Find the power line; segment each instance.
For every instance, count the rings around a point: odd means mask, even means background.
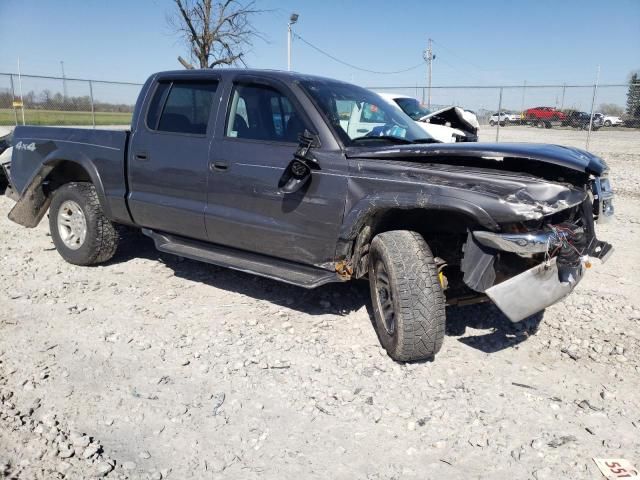
[[[385,75],[404,73],[413,70],[417,69],[424,66],[425,62],[423,61],[418,64],[408,68],[396,71],[378,71],[367,69],[353,65],[338,58],[323,50],[311,43],[306,40],[296,33],[294,31],[293,36],[301,41],[313,49],[335,61],[351,68],[357,70],[369,73]]]
[[[439,41],[433,40],[433,42],[450,53],[450,54],[468,64],[476,69],[487,72],[491,72],[491,70],[488,70],[479,66],[455,53],[454,51],[440,43]]]

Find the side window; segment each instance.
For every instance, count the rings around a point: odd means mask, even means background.
[[[300,116],[295,110],[288,98],[275,89],[262,85],[236,85],[233,92],[231,104],[227,117],[226,136],[230,137],[269,141],[297,142],[299,134],[303,132],[305,127]]]
[[[150,105],[147,117],[147,125],[155,130],[169,132],[206,135],[207,126],[217,85],[216,81],[201,82],[183,81],[164,84],[160,84]],[[166,96],[163,107],[160,107],[161,101]],[[164,94],[168,88],[168,95]]]
[[[170,86],[170,82],[162,82],[157,85],[153,98],[150,103],[147,115],[147,126],[150,128],[155,130],[157,128],[158,122],[166,96],[166,94]]]

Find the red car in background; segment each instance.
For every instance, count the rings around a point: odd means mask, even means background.
[[[560,123],[566,120],[566,114],[552,107],[536,107],[525,110],[522,115],[524,121],[542,127],[551,128],[552,122],[556,123]]]

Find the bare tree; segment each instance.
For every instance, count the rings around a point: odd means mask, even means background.
[[[597,111],[607,115],[620,116],[624,114],[624,108],[619,105],[611,103],[601,103]]]
[[[239,0],[174,0],[176,7],[176,13],[168,18],[168,22],[183,38],[189,47],[190,51],[190,56],[200,68],[211,68],[224,65],[245,65],[244,56],[251,47],[255,38],[264,39],[260,33],[256,31],[251,22],[251,17],[255,14],[265,12],[256,8],[256,1],[249,1],[244,3]],[[195,68],[192,63],[179,56],[178,61],[187,69]]]

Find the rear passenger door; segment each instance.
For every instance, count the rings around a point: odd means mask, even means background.
[[[128,200],[134,222],[144,227],[204,240],[208,239],[204,223],[204,210],[206,205],[208,160],[216,106],[218,80],[212,78],[207,80],[191,79],[171,79],[161,80],[157,83],[146,111],[139,119],[130,143],[128,176],[130,193]]]

